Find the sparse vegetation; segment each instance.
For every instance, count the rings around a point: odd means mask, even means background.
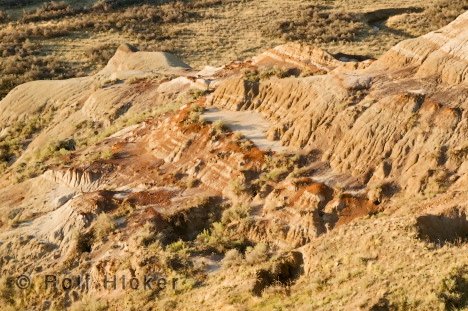
[[[268,181],[272,181],[276,182],[280,181],[280,179],[285,177],[289,172],[287,168],[285,167],[280,167],[282,168],[277,168],[273,169],[264,175],[263,176],[264,179]]]
[[[215,135],[219,135],[228,130],[228,128],[223,121],[219,120],[218,120],[213,123],[213,130]]]
[[[99,240],[103,240],[107,239],[108,235],[115,229],[115,223],[113,219],[107,214],[106,213],[102,213],[100,214],[99,214],[93,226],[95,237]]]
[[[243,56],[250,56],[258,51],[258,40],[251,42],[237,33],[229,44],[209,41],[212,34],[204,31],[204,23],[224,23],[233,17],[225,12],[231,10],[264,10],[262,6],[250,0],[242,2],[240,7],[232,6],[232,0],[212,0],[170,1],[166,3],[151,0],[142,2],[126,1],[0,1],[0,25],[12,20],[10,25],[0,31],[0,98],[4,97],[13,87],[25,82],[40,79],[59,79],[82,76],[98,70],[110,59],[116,47],[115,42],[125,40],[151,50],[172,50],[190,59],[190,63],[203,64],[209,58],[219,62],[235,51]],[[268,39],[276,44],[292,40],[321,45],[342,52],[343,48],[360,51],[364,47],[373,47],[375,53],[382,53],[388,46],[400,40],[436,29],[446,24],[467,9],[465,0],[435,0],[427,3],[424,12],[407,12],[390,19],[388,25],[375,30],[372,25],[367,24],[366,15],[361,12],[372,8],[373,2],[364,2],[357,7],[351,8],[345,1],[338,1],[332,4],[321,2],[305,6],[300,1],[284,8],[284,3],[278,2],[282,17],[259,21],[259,39]],[[214,44],[214,50],[209,53],[201,53],[200,40]],[[64,54],[70,39],[74,47],[78,44],[78,51]],[[187,28],[192,30],[190,41],[179,42],[181,35],[187,35]],[[253,71],[247,78],[255,82],[261,77]],[[282,72],[264,73],[263,78],[271,74],[282,76]],[[59,48],[51,53],[49,45],[55,45]],[[245,23],[241,14],[237,14],[240,24]],[[214,31],[228,31],[220,27],[212,27]],[[204,12],[208,7],[213,11],[209,15]],[[414,0],[414,6],[424,4]],[[212,14],[217,18],[211,21]],[[201,96],[202,92],[193,97]],[[231,5],[230,10],[224,10]],[[85,36],[79,35],[85,31]]]
[[[24,82],[41,79],[61,79],[86,75],[102,67],[113,54],[115,46],[110,43],[101,44],[97,47],[84,49],[81,61],[77,63],[70,59],[59,59],[51,55],[46,56],[39,52],[46,48],[41,44],[46,40],[54,40],[58,38],[71,38],[84,30],[90,31],[95,34],[117,31],[136,37],[140,40],[153,40],[160,41],[163,37],[160,28],[160,23],[176,23],[191,17],[188,4],[181,2],[173,2],[158,6],[150,6],[146,4],[135,5],[132,1],[124,5],[113,2],[100,1],[90,8],[78,7],[73,7],[65,2],[48,2],[31,11],[26,11],[23,15],[10,29],[0,31],[0,50],[3,54],[0,60],[0,71],[2,75],[0,82],[0,98],[4,97],[13,87]],[[3,12],[0,20],[6,20],[6,16]],[[45,23],[48,21],[54,21],[57,23]]]
[[[47,21],[48,20],[60,18],[73,15],[83,11],[79,9],[75,9],[70,5],[63,1],[52,1],[50,2],[45,2],[39,7],[30,11],[25,11],[22,17],[22,21],[27,22]]]
[[[34,136],[50,122],[53,116],[53,111],[44,111],[40,116],[32,118],[28,120],[18,122],[7,129],[6,133],[0,141],[0,173],[2,173],[18,159],[21,155],[23,150]],[[32,165],[26,173],[31,176],[35,175],[35,172],[34,168],[38,169],[40,165]],[[23,169],[20,165],[19,170]]]
[[[244,71],[243,69],[244,79],[248,82],[253,83],[257,83],[260,79],[260,75],[257,69],[245,69]]]
[[[358,14],[341,11],[327,11],[326,7],[318,5],[310,5],[300,12],[294,20],[282,21],[275,28],[270,30],[272,35],[280,36],[289,41],[304,41],[314,43],[327,43],[335,41],[345,42],[354,40],[365,27],[362,19]]]
[[[449,178],[451,173],[445,169],[438,169],[429,171],[429,175],[427,178],[424,191],[424,194],[429,197],[433,197],[437,194],[447,190],[450,185],[450,180]]]
[[[153,223],[149,222],[147,222],[138,233],[138,235],[136,235],[136,239],[138,240],[138,244],[142,246],[147,248],[154,244],[157,244],[157,248],[159,248],[159,235],[158,237],[159,232],[157,232],[155,227]],[[128,206],[128,202],[126,205]]]
[[[186,186],[188,188],[193,188],[195,187],[200,183],[199,180],[193,177],[189,177],[188,179],[187,177]]]
[[[242,254],[236,249],[230,249],[232,250],[228,250],[225,255],[222,262],[223,266],[224,267],[228,268],[232,266],[241,264],[243,259]]]
[[[249,216],[250,216],[251,209],[250,207],[246,205],[239,204],[234,206],[223,211],[221,222],[225,225],[235,221],[239,221]]]
[[[189,249],[185,242],[180,240],[170,244],[165,247],[165,257],[164,259],[166,264],[171,270],[176,271],[185,271],[190,270],[192,265],[189,259]]]
[[[432,4],[427,6],[423,12],[419,13],[407,13],[389,20],[388,25],[407,32],[414,36],[419,36],[431,31],[445,26],[457,17],[464,11],[468,10],[468,3],[464,0],[437,0]]]
[[[260,80],[262,80],[270,78],[274,76],[275,77],[280,78],[284,78],[292,76],[297,76],[300,72],[291,68],[290,69],[286,68],[282,68],[277,66],[272,66],[274,67],[268,67],[263,70],[260,71],[259,76]]]
[[[113,158],[114,154],[112,151],[112,150],[107,149],[102,151],[101,152],[99,156],[99,158],[104,160],[108,160]]]
[[[202,119],[201,120],[201,115],[202,115],[204,111],[204,107],[194,104],[189,109],[187,117],[185,121],[186,124],[202,124],[204,123]]]
[[[36,153],[36,159],[38,163],[43,163],[50,159],[60,155],[65,155],[70,152],[75,150],[76,146],[76,142],[73,138],[63,139],[65,140],[54,141],[50,143],[44,148],[40,150]]]
[[[179,240],[177,241],[172,243],[168,245],[167,245],[165,250],[172,253],[186,253],[187,249],[187,246],[185,242],[181,240]]]
[[[242,143],[245,138],[245,136],[241,133],[243,132],[234,132],[232,137],[234,141],[236,141],[238,143]]]
[[[220,253],[224,253],[226,251],[230,249],[235,248],[235,246],[243,243],[243,241],[240,241],[230,238],[227,233],[223,224],[219,222],[214,222],[210,230],[205,229],[198,235],[196,241],[201,247],[210,249],[211,248],[215,250]]]
[[[247,263],[252,265],[255,264],[261,263],[266,261],[268,254],[268,245],[264,243],[259,243],[253,247],[248,247],[245,253],[245,259]]]
[[[207,90],[195,89],[191,89],[189,92],[189,94],[192,100],[195,100],[207,94],[208,93]]]
[[[248,190],[247,184],[246,183],[244,179],[240,177],[234,179],[229,182],[229,187],[236,195],[240,195],[246,191]]]
[[[468,266],[462,267],[464,268],[457,269],[453,272],[446,278],[442,282],[439,297],[443,302],[445,306],[445,310],[463,310],[468,307]]]

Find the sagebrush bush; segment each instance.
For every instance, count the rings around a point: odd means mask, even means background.
[[[310,5],[300,12],[294,20],[281,21],[276,25],[271,28],[264,29],[265,34],[281,37],[289,41],[304,41],[316,43],[326,43],[336,41],[353,41],[365,27],[365,26],[359,14],[344,12],[327,12],[322,6]]]
[[[227,131],[228,129],[228,128],[225,123],[221,120],[218,120],[213,123],[213,127],[214,133],[218,135],[222,133]]]
[[[224,224],[228,224],[235,221],[238,221],[247,217],[250,215],[251,208],[247,205],[245,205],[240,204],[232,207],[223,211],[221,221]]]
[[[224,267],[230,267],[236,265],[240,265],[238,264],[242,263],[243,258],[241,253],[236,249],[232,249],[228,251],[227,251],[222,261],[223,268]]]
[[[228,186],[230,190],[232,190],[236,195],[240,195],[248,190],[247,184],[246,183],[244,179],[240,178],[235,178],[237,179],[233,179],[230,181]]]
[[[235,248],[235,246],[246,242],[243,239],[239,237],[239,240],[234,240],[230,238],[226,228],[223,224],[219,222],[214,222],[210,230],[205,229],[196,237],[196,242],[200,247],[204,248],[208,248],[214,249],[218,252],[223,253],[229,249]]]
[[[248,247],[245,253],[245,259],[247,263],[252,264],[256,264],[261,263],[267,260],[268,256],[268,245],[264,243],[258,243],[252,248],[253,247]]]
[[[113,44],[103,44],[91,47],[90,47],[85,50],[85,55],[88,57],[89,61],[98,65],[100,64],[102,65],[108,62],[109,59],[113,56],[115,51],[117,48],[117,46]]]
[[[434,3],[428,5],[422,13],[410,13],[404,14],[398,19],[397,23],[392,22],[390,26],[400,29],[412,34],[414,36],[419,36],[431,31],[441,28],[449,23],[465,11],[468,10],[468,3],[464,0],[439,0]]]
[[[166,251],[173,253],[185,252],[187,250],[187,246],[185,242],[181,240],[176,241],[166,246]]]
[[[277,182],[281,180],[282,178],[286,177],[289,172],[289,169],[286,167],[282,167],[278,168],[275,168],[268,172],[264,174],[262,174],[261,179],[263,179],[267,181],[272,181]]]
[[[93,227],[95,236],[98,240],[105,240],[110,233],[116,228],[115,223],[111,217],[107,214],[105,213],[101,213],[97,217]]]
[[[58,18],[62,18],[70,15],[77,14],[83,10],[75,8],[63,1],[58,2],[56,1],[50,1],[52,2],[47,2],[43,4],[38,8],[34,9],[30,11],[26,11],[23,13],[22,20],[25,22],[32,22],[43,21]]]

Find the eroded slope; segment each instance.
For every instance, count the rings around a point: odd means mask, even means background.
[[[15,277],[18,272],[32,277],[35,290],[17,290],[8,279],[2,280],[4,306],[41,309],[95,306],[115,310],[123,308],[201,309],[295,309],[342,310],[409,309],[442,310],[455,306],[465,307],[466,269],[468,265],[468,167],[467,80],[468,62],[466,58],[468,13],[440,30],[410,41],[404,41],[375,61],[338,60],[326,51],[297,44],[283,45],[249,60],[196,71],[170,54],[137,52],[130,46],[122,46],[104,70],[91,77],[56,82],[38,81],[19,86],[0,102],[2,137],[9,137],[16,123],[39,115],[45,120],[21,142],[12,143],[8,167],[0,191],[1,232],[0,237],[0,267],[3,275]],[[140,278],[148,274],[181,280],[175,289],[142,291],[114,290],[103,287],[102,279],[109,274]],[[86,290],[76,285],[70,292],[43,288],[40,277],[52,273],[63,275],[90,274],[94,283]],[[233,117],[240,111],[244,117],[250,112],[263,116],[259,125]],[[31,176],[23,175],[19,182],[14,179],[37,163],[47,163]],[[255,143],[257,138],[283,147],[273,152]],[[52,143],[52,153],[35,158],[35,153]],[[209,122],[215,107],[217,122]]]

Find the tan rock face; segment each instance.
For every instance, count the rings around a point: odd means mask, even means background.
[[[68,186],[81,192],[90,192],[98,188],[99,182],[100,172],[85,171],[78,169],[72,169],[68,169],[56,171],[48,171],[44,176],[52,180],[57,183]]]
[[[119,120],[126,118],[130,119],[153,110],[158,110],[161,106],[179,101],[178,96],[183,97],[191,89],[204,89],[202,76],[198,85],[190,80],[185,76],[194,76],[195,72],[175,56],[168,53],[150,52],[140,52],[123,45],[116,52],[105,68],[94,76],[58,81],[33,81],[17,87],[0,101],[0,137],[4,137],[13,128],[22,122],[26,124],[36,117],[40,116],[46,119],[40,131],[34,134],[30,142],[20,156],[17,163],[23,162],[24,157],[31,157],[52,143],[72,137],[83,137],[83,130],[88,130],[95,133],[101,132]],[[165,76],[178,75],[180,82],[176,79],[170,81]],[[173,82],[168,88],[168,82]]]
[[[101,73],[110,73],[130,71],[155,71],[181,69],[190,69],[190,66],[186,64],[172,54],[163,52],[142,52],[127,44],[123,44],[117,49],[116,53]]]
[[[403,69],[411,70],[416,78],[426,78],[435,79],[446,84],[459,84],[467,81],[468,53],[467,46],[468,39],[466,33],[466,29],[468,25],[468,14],[464,13],[447,26],[439,30],[425,35],[416,39],[404,41],[398,44],[385,54],[377,61],[369,67],[369,70],[386,70],[395,71]]]
[[[305,64],[320,64],[329,74],[303,78],[270,79],[257,82],[246,82],[241,75],[229,79],[220,85],[211,98],[211,103],[216,106],[236,110],[257,110],[275,124],[269,131],[269,137],[280,140],[284,145],[306,150],[319,149],[324,152],[324,158],[336,172],[351,174],[374,186],[385,181],[394,180],[402,190],[411,195],[424,193],[428,179],[433,171],[445,171],[451,178],[448,183],[464,177],[459,168],[466,160],[466,155],[457,159],[450,155],[467,144],[468,88],[465,74],[468,70],[467,33],[468,16],[466,12],[450,25],[438,31],[413,40],[404,41],[366,68],[353,70],[322,52],[294,45],[285,45],[264,54],[257,59],[258,63],[267,58],[283,63],[288,61]],[[382,172],[383,165],[386,171]]]
[[[342,65],[341,62],[337,61],[332,55],[320,49],[309,46],[303,46],[298,43],[289,43],[275,48],[265,52],[253,58],[253,64],[260,65],[269,65],[273,64],[278,65],[278,64],[296,66],[303,69],[307,69],[317,71],[322,70],[327,72],[337,67]]]

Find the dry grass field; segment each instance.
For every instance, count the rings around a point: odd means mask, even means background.
[[[87,75],[101,68],[113,54],[119,44],[127,42],[146,50],[160,50],[173,52],[193,66],[222,64],[229,60],[243,59],[264,50],[288,41],[298,41],[319,46],[333,53],[341,53],[375,58],[401,40],[417,36],[445,25],[466,9],[467,3],[463,0],[363,1],[355,2],[343,1],[327,1],[283,0],[279,1],[253,0],[130,1],[118,0],[48,2],[35,0],[25,1],[1,0],[0,5],[0,98],[4,97],[13,87],[24,82],[40,79],[60,79]]]

